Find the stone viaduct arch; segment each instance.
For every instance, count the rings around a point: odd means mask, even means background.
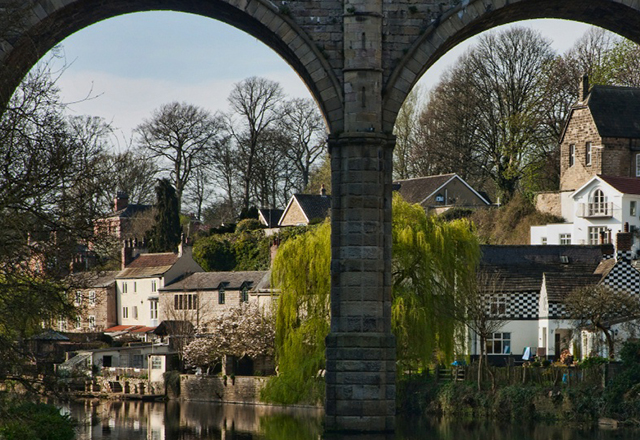
[[[52,47],[70,34],[101,20],[126,13],[155,10],[170,10],[194,13],[223,21],[258,38],[282,56],[302,78],[317,101],[328,124],[332,171],[332,252],[331,333],[327,339],[326,406],[326,427],[330,430],[384,431],[393,429],[395,421],[395,342],[391,332],[391,203],[393,124],[404,99],[423,73],[448,50],[463,40],[497,25],[531,18],[562,18],[586,22],[606,28],[640,42],[640,1],[634,0],[238,0],[0,0],[0,107],[5,104],[26,72]]]

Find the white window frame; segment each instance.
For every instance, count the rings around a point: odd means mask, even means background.
[[[89,325],[89,329],[95,329],[96,325],[95,320],[95,316],[91,315],[88,318]]]
[[[541,244],[543,245],[547,245],[547,237],[541,237]]]
[[[631,200],[629,205],[630,209],[630,216],[635,217],[637,214],[637,203],[635,200]]]
[[[636,154],[636,171],[635,173],[636,177],[640,177],[640,153],[638,154]]]
[[[488,337],[486,343],[486,351],[488,355],[500,355],[511,354],[512,350],[511,351],[512,342],[511,332],[497,332]],[[496,350],[497,346],[499,346],[500,350]],[[508,347],[508,350],[505,350],[505,347]]]
[[[91,290],[90,292],[89,290],[89,302],[91,305],[95,305],[96,303],[96,292],[95,290]]]
[[[138,308],[137,306],[133,306],[133,310],[132,311],[133,315],[133,319],[138,319]]]
[[[127,282],[123,282],[122,287],[122,292],[124,293],[128,293],[127,290],[128,290],[127,286]]]
[[[157,292],[157,280],[152,280],[151,283],[151,291],[153,292]]]
[[[601,231],[605,232],[605,238],[604,242],[608,244],[608,233],[607,235],[608,228],[605,226],[590,226],[588,229],[589,245],[595,245],[600,244],[600,233]]]
[[[78,290],[75,293],[75,301],[74,301],[76,305],[81,305],[82,303],[82,291]]]
[[[591,142],[586,142],[585,147],[585,164],[587,165],[591,165],[592,163],[592,146]]]
[[[124,306],[126,307],[122,307],[122,315],[123,319],[128,319],[129,315],[128,311],[128,307]]]
[[[218,295],[218,304],[223,305],[225,304],[226,300],[226,295],[225,288],[226,287],[222,286],[219,288]]]
[[[157,319],[158,319],[158,301],[156,300],[151,300],[150,303],[150,319],[154,320]]]
[[[560,245],[570,245],[571,243],[572,238],[572,234],[570,233],[560,233],[559,236],[559,241]]]
[[[508,299],[506,295],[498,294],[496,295],[491,295],[489,299],[489,312],[491,316],[506,316],[508,312]]]

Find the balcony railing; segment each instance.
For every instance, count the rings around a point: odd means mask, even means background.
[[[608,218],[613,216],[613,202],[607,202],[605,203],[582,203],[578,205],[577,216],[581,218]]]

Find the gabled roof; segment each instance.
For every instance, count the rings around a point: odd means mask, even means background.
[[[640,178],[612,176],[596,175],[589,180],[579,188],[574,191],[571,197],[575,198],[587,188],[595,181],[597,181],[607,185],[616,191],[622,194],[629,194],[640,195]]]
[[[502,246],[484,245],[481,249],[480,271],[499,276],[498,284],[504,292],[540,291],[543,274],[578,274],[592,275],[602,259],[602,247],[597,245],[555,245],[551,246],[543,245]]]
[[[598,274],[588,273],[547,273],[544,275],[546,285],[548,301],[551,302],[563,302],[566,297],[576,289],[587,286],[592,286],[597,284],[601,281],[602,276]]]
[[[323,219],[329,216],[331,204],[331,196],[325,195],[301,194],[294,194],[291,198],[281,217],[279,224],[287,215],[287,214],[295,203],[301,210],[306,219],[307,223],[314,219]]]
[[[595,85],[591,90],[585,102],[591,113],[599,133],[601,137],[640,138],[640,88]]]
[[[427,199],[432,196],[453,180],[457,179],[476,195],[478,198],[489,206],[490,202],[455,173],[446,174],[394,181],[394,186],[406,202],[413,204],[421,204]]]
[[[270,228],[278,226],[278,224],[285,210],[279,209],[268,209],[262,208],[264,209],[259,209],[259,220],[265,225]]]
[[[233,272],[229,271],[227,272],[202,272],[194,273],[178,281],[159,289],[162,292],[216,290],[222,285],[228,290],[239,290],[245,286],[252,289],[257,287],[268,288],[268,280],[270,279],[270,271],[241,271]]]
[[[136,258],[123,270],[118,274],[117,278],[138,278],[160,276],[164,274],[177,262],[179,257],[177,253],[156,253],[152,254],[141,254]]]

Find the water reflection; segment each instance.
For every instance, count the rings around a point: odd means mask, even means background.
[[[78,420],[78,440],[192,440],[211,439],[230,440],[234,439],[269,440],[322,440],[412,440],[416,439],[453,440],[491,439],[496,440],[634,440],[640,438],[640,430],[621,430],[581,429],[569,426],[536,424],[507,424],[426,418],[398,418],[396,434],[387,435],[327,435],[322,433],[322,413],[321,409],[297,408],[286,408],[263,406],[222,405],[206,402],[183,402],[173,401],[164,403],[133,401],[103,401],[89,400],[60,406]]]

